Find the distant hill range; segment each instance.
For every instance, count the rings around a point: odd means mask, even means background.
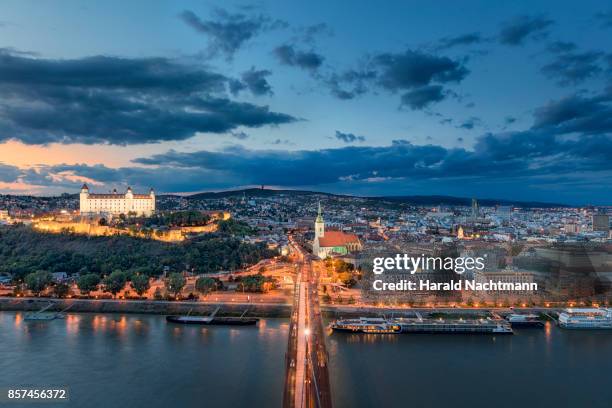
[[[221,191],[219,192],[205,192],[188,195],[166,194],[159,194],[158,197],[184,197],[194,200],[219,199],[230,197],[271,197],[280,195],[291,196],[317,195],[331,197],[353,197],[385,203],[391,204],[395,203],[422,206],[449,205],[450,206],[470,206],[472,197],[459,197],[436,195],[394,196],[365,196],[347,195],[301,190],[266,189],[256,188],[248,188],[246,189]],[[555,203],[549,203],[530,201],[524,201],[497,199],[484,199],[478,198],[478,203],[482,206],[511,205],[516,207],[531,208],[540,208],[571,207],[570,205]],[[62,198],[72,200],[78,200],[78,194],[69,194],[65,193],[60,196],[49,197],[31,196],[24,195],[19,197],[33,199],[53,199]],[[0,197],[9,195],[0,194]]]
[[[291,196],[320,195],[331,197],[353,197],[376,201],[417,205],[439,205],[462,206],[470,206],[472,198],[437,195],[395,196],[353,196],[320,192],[300,190],[284,190],[253,188],[216,192],[205,192],[186,196],[193,200],[217,199],[231,197],[269,197],[281,195]],[[528,208],[540,208],[569,207],[569,205],[556,203],[548,203],[532,201],[524,201],[497,199],[482,199],[478,198],[478,203],[482,206],[509,205]]]
[[[187,197],[191,199],[216,199],[230,197],[240,197],[244,196],[249,197],[268,197],[280,195],[296,196],[311,195],[338,196],[342,196],[342,195],[320,192],[297,190],[262,189],[260,188],[247,188],[249,189],[232,190],[217,192],[206,192],[189,195]]]

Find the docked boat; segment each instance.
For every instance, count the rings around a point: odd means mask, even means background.
[[[204,325],[237,325],[241,326],[246,325],[254,325],[260,320],[257,318],[233,317],[221,317],[199,316],[187,316],[171,315],[166,317],[167,322],[183,324]]]
[[[330,324],[330,328],[335,331],[351,332],[358,333],[391,334],[401,333],[401,327],[395,320],[380,318],[371,318],[361,317],[357,319],[343,319],[335,321]]]
[[[512,327],[521,327],[540,328],[544,327],[544,321],[540,320],[538,315],[532,314],[511,314],[505,317],[508,322],[509,322]]]
[[[54,320],[60,318],[65,318],[65,312],[70,309],[73,305],[72,304],[62,310],[58,312],[45,312],[49,309],[54,305],[54,303],[50,303],[40,310],[36,312],[27,313],[24,318],[25,321],[47,321]]]
[[[568,308],[559,314],[558,323],[560,327],[570,329],[588,329],[592,330],[605,329],[612,329],[612,309],[600,308]]]
[[[488,319],[472,320],[453,320],[425,319],[421,318],[415,319],[398,319],[368,318],[362,317],[358,319],[352,319],[338,320],[330,324],[330,328],[335,331],[362,333],[399,334],[400,333],[442,333],[491,334],[514,334],[509,323],[503,320],[492,320]]]
[[[24,320],[29,321],[49,321],[58,318],[58,317],[56,313],[47,313],[36,312],[32,313],[29,313],[25,315]]]
[[[216,316],[221,307],[217,307],[213,313],[209,316],[190,316],[191,310],[189,311],[187,315],[174,315],[166,316],[166,321],[172,323],[196,325],[235,325],[239,326],[254,325],[260,320],[257,318],[249,318],[245,316],[248,311],[247,308],[240,317],[218,317]]]
[[[403,319],[399,322],[402,333],[421,333],[436,334],[440,333],[453,334],[513,334],[512,328],[508,322],[500,319],[495,320],[487,319],[461,320],[421,319]]]

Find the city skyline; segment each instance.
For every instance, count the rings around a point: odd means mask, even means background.
[[[612,147],[612,53],[608,39],[612,29],[612,10],[599,2],[583,2],[578,12],[570,3],[541,2],[494,5],[483,2],[438,5],[424,2],[398,3],[373,9],[364,1],[345,11],[340,4],[224,3],[223,7],[188,1],[149,6],[145,3],[105,4],[7,2],[2,5],[0,71],[0,193],[44,195],[78,191],[84,181],[100,192],[129,184],[138,189],[153,187],[159,193],[186,193],[264,185],[273,187],[362,195],[440,195],[581,204],[611,204],[610,186]]]

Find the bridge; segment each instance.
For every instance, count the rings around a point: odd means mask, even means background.
[[[290,325],[288,344],[286,356],[286,371],[283,404],[283,408],[332,408],[332,403],[328,367],[328,356],[325,345],[325,335],[320,311],[318,295],[318,274],[313,272],[311,256],[303,251],[298,245],[292,242],[292,246],[299,259],[292,315]]]

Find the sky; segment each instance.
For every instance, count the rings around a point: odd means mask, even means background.
[[[131,186],[138,191],[153,187],[158,193],[190,193],[264,185],[273,188],[301,189],[359,195],[438,195],[604,205],[612,202],[612,1],[544,1],[504,2],[368,1],[338,2],[320,1],[299,2],[111,1],[101,2],[8,0],[0,3],[0,193],[46,195],[77,192],[85,181],[95,193]]]

